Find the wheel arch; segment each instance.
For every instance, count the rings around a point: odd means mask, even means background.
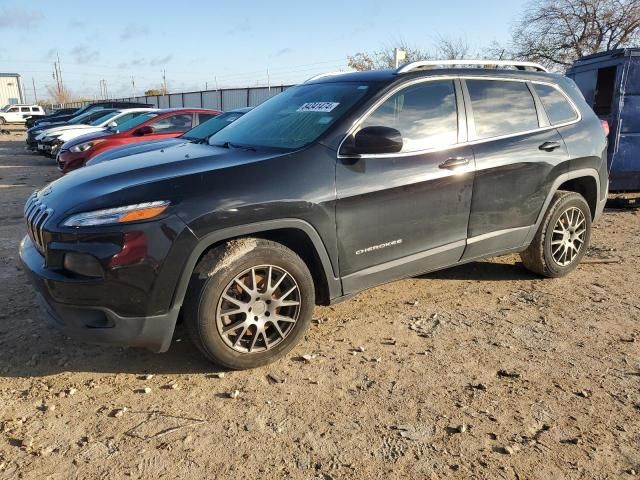
[[[529,245],[535,236],[547,210],[555,194],[560,190],[570,190],[582,194],[577,188],[585,188],[587,192],[595,183],[595,194],[593,206],[588,198],[586,198],[592,214],[592,220],[595,221],[601,212],[600,192],[601,192],[600,178],[597,170],[593,168],[584,168],[565,173],[559,176],[554,180],[541,209],[538,215],[535,225],[532,225],[522,246],[525,247]]]
[[[597,180],[592,176],[586,175],[566,181],[559,186],[557,190],[571,191],[579,194],[583,196],[589,206],[591,213],[592,220],[595,218],[598,204],[598,185]]]
[[[180,276],[172,304],[173,306],[182,305],[193,273],[200,260],[208,251],[228,241],[244,237],[262,238],[280,243],[293,251],[301,257],[311,272],[316,290],[316,304],[328,305],[332,299],[342,295],[341,283],[335,272],[328,253],[320,236],[313,226],[301,219],[284,219],[280,220],[262,222],[224,229],[216,231],[202,237],[191,253]]]

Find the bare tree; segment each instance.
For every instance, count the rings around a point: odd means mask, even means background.
[[[410,46],[402,40],[398,45],[388,46],[378,51],[372,52],[359,52],[351,56],[347,56],[348,64],[352,68],[358,71],[380,69],[387,69],[394,68],[395,64],[394,52],[394,48],[400,48],[406,52],[406,62],[410,62],[432,58],[429,52]]]
[[[569,66],[579,57],[590,54],[640,44],[640,0],[538,0],[531,2],[513,31],[512,49],[513,57],[541,62],[552,68],[559,69]]]
[[[406,42],[402,41],[397,44],[387,46],[380,50],[372,52],[359,52],[354,55],[347,57],[349,66],[358,71],[378,69],[384,69],[395,68],[394,48],[400,48],[406,52],[406,57],[405,62],[409,62],[432,59],[449,60],[469,58],[470,55],[474,57],[478,54],[470,54],[471,50],[466,39],[440,36],[436,40],[433,52],[408,45]]]
[[[48,93],[52,100],[52,103],[60,104],[69,103],[73,101],[72,95],[70,91],[63,85],[57,85],[55,86],[47,86]]]
[[[467,40],[461,37],[453,38],[455,37],[449,37],[439,36],[436,42],[436,50],[434,58],[440,60],[453,60],[468,59],[478,55],[476,54],[472,54]]]

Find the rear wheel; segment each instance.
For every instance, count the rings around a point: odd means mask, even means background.
[[[591,211],[585,199],[579,193],[564,191],[559,191],[554,196],[535,237],[530,245],[521,255],[522,260],[526,268],[536,273],[549,277],[562,277],[576,268],[585,254],[589,244],[591,232]]]
[[[310,272],[302,260],[294,252],[275,242],[250,238],[230,242],[212,250],[200,261],[188,292],[185,308],[185,323],[190,336],[205,356],[214,362],[228,368],[239,369],[252,368],[269,363],[289,352],[302,338],[310,323],[315,301],[314,285]]]
[[[6,124],[6,121],[4,117],[0,117],[0,125],[2,125]]]

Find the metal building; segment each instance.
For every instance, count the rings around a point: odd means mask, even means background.
[[[25,103],[25,100],[23,92],[22,83],[20,75],[15,73],[0,73],[0,108],[8,104],[12,104]]]

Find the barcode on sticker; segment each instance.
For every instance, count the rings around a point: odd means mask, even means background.
[[[337,102],[309,102],[304,104],[297,109],[297,112],[321,112],[326,113],[330,112],[340,104]]]

